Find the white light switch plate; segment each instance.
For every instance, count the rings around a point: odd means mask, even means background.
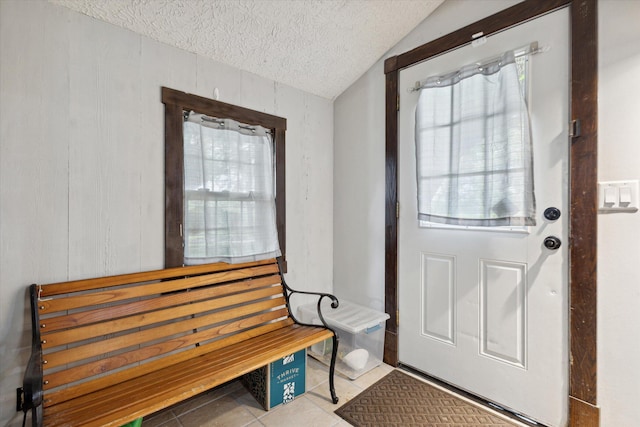
[[[598,183],[599,201],[599,211],[604,212],[634,212],[638,211],[639,193],[639,180],[631,180],[629,181],[611,181]]]

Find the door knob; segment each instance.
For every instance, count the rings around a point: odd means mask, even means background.
[[[558,219],[561,215],[561,211],[558,208],[554,207],[550,207],[544,210],[544,217],[548,220],[554,221]]]
[[[554,236],[549,236],[544,239],[544,246],[548,249],[553,250],[557,250],[561,245],[561,241],[558,237]]]

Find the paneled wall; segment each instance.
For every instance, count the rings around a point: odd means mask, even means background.
[[[287,118],[287,249],[290,285],[302,289],[332,291],[333,234],[333,107],[330,101],[157,42],[44,1],[1,0],[0,11],[0,425],[19,425],[22,419],[15,411],[15,388],[20,386],[29,351],[31,329],[26,288],[30,283],[43,283],[163,267],[164,203],[164,133],[160,86],[165,86],[211,98],[218,87],[220,100]]]

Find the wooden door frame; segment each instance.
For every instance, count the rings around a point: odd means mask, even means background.
[[[385,216],[385,311],[390,314],[385,333],[384,362],[394,366],[398,365],[398,306],[397,259],[398,250],[397,227],[398,113],[398,83],[399,71],[437,55],[470,43],[473,35],[482,32],[486,37],[560,8],[569,7],[571,27],[570,138],[570,161],[569,308],[569,425],[586,427],[599,425],[599,411],[597,401],[597,192],[597,0],[526,0],[504,10],[402,54],[388,58],[384,65],[386,80],[386,157],[385,165],[386,187]]]

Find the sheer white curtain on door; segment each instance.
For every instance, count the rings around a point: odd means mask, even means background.
[[[184,125],[184,224],[183,228],[185,264],[196,264],[221,261],[228,262],[244,262],[280,256],[276,224],[274,158],[272,138],[267,129],[257,126],[248,126],[229,119],[219,119],[191,113]]]
[[[535,207],[532,148],[528,112],[520,87],[513,52],[507,52],[498,59],[484,65],[473,64],[445,76],[430,77],[421,84],[415,123],[418,199],[418,219],[425,221],[456,225],[481,226],[535,225]]]

